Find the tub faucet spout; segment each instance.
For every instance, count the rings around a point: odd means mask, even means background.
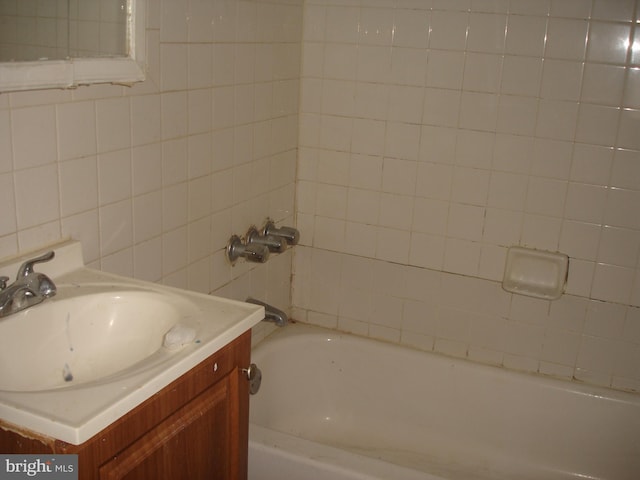
[[[274,322],[277,326],[282,327],[286,326],[288,323],[288,317],[286,313],[266,303],[256,299],[250,297],[246,299],[247,303],[263,306],[265,309],[265,316],[264,320],[267,321]]]

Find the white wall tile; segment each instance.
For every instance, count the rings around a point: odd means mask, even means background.
[[[601,145],[610,145],[615,144],[616,140],[618,120],[621,111],[617,108],[597,105],[581,104],[579,110],[577,128],[575,134],[575,139],[580,142],[586,142]]]
[[[476,205],[482,205],[486,204],[490,179],[490,172],[487,170],[463,167],[455,167],[453,170],[453,175],[451,195],[451,200],[454,202],[466,203]]]
[[[100,240],[101,250],[106,256],[121,251],[132,244],[133,233],[132,214],[132,206],[130,198],[125,200],[100,207],[99,212]]]
[[[454,89],[458,89],[462,88],[464,69],[464,53],[461,51],[449,51],[431,50],[428,52],[426,84],[428,87]]]
[[[500,14],[474,13],[469,14],[469,24],[467,34],[467,50],[491,53],[501,53],[504,51],[506,31],[507,16]]]
[[[551,217],[534,214],[525,214],[523,218],[523,223],[521,239],[521,244],[528,246],[536,245],[536,248],[544,250],[557,251],[560,237],[562,221],[558,218]]]
[[[501,95],[499,99],[497,117],[496,131],[503,133],[521,135],[533,135],[535,128],[538,100],[532,97],[509,95]]]
[[[100,205],[105,205],[124,200],[131,197],[132,192],[131,181],[131,150],[119,150],[114,152],[98,155],[98,185],[99,201]]]
[[[15,198],[17,225],[18,230],[34,227],[54,220],[60,217],[59,198],[59,189],[57,169],[55,164],[16,171],[14,177]]]
[[[468,24],[468,15],[466,12],[444,11],[434,10],[431,15],[431,30],[429,38],[429,48],[433,49],[454,50],[464,50],[466,43]]]
[[[448,202],[423,198],[416,198],[414,202],[413,211],[412,231],[436,234],[446,231],[449,208]]]
[[[446,241],[443,264],[443,268],[447,271],[463,275],[476,276],[478,273],[481,251],[481,244],[466,240],[450,238]]]
[[[382,193],[380,200],[380,212],[378,220],[379,225],[392,228],[408,231],[411,227],[413,215],[413,198],[407,195],[402,195],[386,193]]]
[[[441,270],[443,267],[446,239],[443,235],[423,234],[424,233],[413,232],[411,236],[409,259],[411,265],[437,270]]]
[[[161,117],[163,120],[161,124],[162,139],[165,140],[179,137],[185,135],[187,131],[188,112],[186,107],[188,98],[186,92],[171,92],[161,94]],[[214,103],[215,106],[215,98]]]
[[[550,100],[542,99],[538,106],[538,115],[536,129],[536,135],[543,138],[547,138],[570,141],[574,139],[578,114],[579,105],[574,102]]]
[[[494,93],[499,91],[502,59],[501,55],[471,52],[466,55],[464,70],[463,89],[469,91],[491,92]]]
[[[635,151],[623,150],[616,150],[614,158],[611,176],[611,185],[614,187],[629,188],[633,188],[640,183],[640,153]]]
[[[552,0],[550,13],[552,16],[584,18],[589,18],[592,5],[588,0],[574,0],[564,1]]]
[[[634,278],[634,269],[621,267],[613,265],[597,263],[596,265],[593,283],[591,292],[591,296],[596,299],[613,301],[618,303],[629,304]]]
[[[446,200],[450,200],[454,171],[452,166],[434,163],[422,162],[418,164],[416,183],[416,195],[420,197],[425,197],[435,199]]]
[[[602,104],[612,106],[618,106],[621,100],[624,86],[625,68],[621,66],[610,65],[594,63],[586,63],[585,65],[581,96],[582,100],[591,103]],[[633,106],[631,101],[625,101],[626,105]],[[633,73],[628,78],[633,84]]]
[[[389,228],[379,227],[377,230],[377,235],[376,258],[393,262],[404,264],[408,261],[410,245],[410,233],[406,230],[400,230]]]
[[[449,128],[436,127],[423,125],[421,131],[419,159],[421,161],[440,163],[453,163],[456,153],[456,143],[457,139],[456,130]]]
[[[382,8],[369,8],[360,10],[358,26],[358,39],[361,44],[370,44],[387,46],[391,44],[393,32],[393,10]]]
[[[542,17],[511,15],[508,19],[505,49],[505,53],[513,55],[522,55],[540,57],[543,55],[547,25],[547,19]],[[511,10],[514,6],[512,1]]]
[[[16,169],[45,165],[54,162],[57,158],[55,118],[55,108],[51,106],[40,106],[20,109],[11,110],[11,118],[13,157],[14,163]],[[35,137],[39,141],[34,141]]]
[[[417,160],[419,154],[420,126],[406,123],[392,122],[391,121],[386,123],[384,155],[389,157],[408,160]]]
[[[592,22],[590,27],[587,54],[587,60],[594,62],[602,62],[624,64],[626,59],[631,31],[631,26],[622,24],[599,22]]]
[[[61,105],[57,107],[57,124],[59,156],[60,160],[75,158],[82,156],[95,154],[97,150],[96,139],[96,117],[95,106],[93,102],[83,102],[71,104]]]
[[[460,128],[485,131],[495,131],[497,119],[498,101],[498,96],[494,94],[469,92],[463,92],[461,100],[459,123]]]
[[[429,34],[429,26],[430,12],[426,11],[408,10],[396,10],[394,17],[394,26],[393,45],[396,46],[418,48],[426,48]]]
[[[389,158],[385,158],[383,161],[382,186],[382,191],[399,194],[411,194],[415,191],[416,175],[418,166],[416,161]]]
[[[520,56],[505,56],[503,62],[501,92],[508,95],[531,96],[537,96],[539,94],[543,63],[541,58]]]
[[[130,103],[128,98],[116,98],[112,99],[99,100],[96,102],[97,128],[97,148],[99,153],[108,152],[119,149],[127,148],[131,146],[131,128]]]
[[[552,58],[572,60],[583,60],[585,56],[588,26],[588,21],[579,19],[559,18],[550,17],[548,22],[547,29],[547,36],[545,48],[545,56]]]
[[[94,209],[98,207],[98,184],[97,161],[95,156],[90,156],[67,161],[61,162],[59,167],[60,189],[60,212],[63,217]]]
[[[14,193],[14,179],[12,174],[2,174],[0,177],[0,192],[2,192],[2,201],[5,206],[6,204],[7,213],[0,218],[0,233],[4,236],[8,235],[16,231],[17,227],[15,198]],[[8,256],[13,252],[3,251]]]
[[[596,258],[600,239],[601,229],[600,225],[589,223],[566,220],[562,226],[562,230],[560,239],[559,250],[567,254],[572,258],[587,259]]]
[[[358,47],[357,66],[357,80],[365,82],[388,82],[391,77],[391,49],[383,46],[367,45],[361,45]]]
[[[640,206],[640,190],[630,190],[613,188],[609,191],[604,219],[606,224],[614,226],[625,227],[633,229],[640,229],[640,218],[634,214]]]
[[[570,179],[574,181],[599,185],[605,185],[609,184],[614,154],[613,148],[582,144],[576,144],[574,148],[571,168]]]
[[[550,179],[539,178],[534,176],[530,177],[527,189],[527,196],[525,208],[526,212],[555,217],[561,217],[564,209],[567,186],[567,182]]]
[[[145,95],[143,96],[135,96],[131,98],[131,137],[133,146],[142,145],[159,141],[161,137],[161,121],[160,98],[158,95]]]
[[[133,199],[133,228],[134,242],[138,243],[147,241],[159,237],[162,232],[162,212],[158,207],[162,200],[160,191],[158,191],[138,196]],[[141,274],[156,277],[156,268],[154,267],[150,273],[143,273],[147,270],[142,268],[138,270]],[[144,262],[145,266],[148,263]]]
[[[483,230],[483,240],[495,245],[516,245],[520,243],[523,219],[523,213],[518,211],[505,210],[493,208],[487,208]]]
[[[432,88],[425,91],[425,100],[423,114],[423,123],[427,125],[450,127],[457,127],[458,122],[460,99],[461,93],[456,91],[442,89]]]
[[[605,225],[602,230],[597,258],[599,262],[630,268],[634,268],[637,264],[640,253],[640,231],[614,227]]]
[[[160,73],[161,87],[164,91],[183,90],[187,89],[188,75],[188,52],[187,45],[183,44],[167,43],[160,44]]]
[[[214,10],[213,3],[201,0],[189,0],[188,5],[188,22],[187,31],[189,42],[211,42],[213,38],[213,30],[212,26],[214,17]]]
[[[454,238],[464,239],[474,241],[480,241],[482,238],[483,227],[485,214],[485,208],[476,206],[456,204],[451,204],[449,211],[447,226],[447,235]]]
[[[583,79],[583,64],[580,62],[548,59],[544,62],[540,94],[541,98],[572,101],[577,101],[580,96],[582,77]]]
[[[640,150],[640,140],[638,137],[637,132],[640,125],[640,110],[630,109],[623,109],[621,112],[620,121],[620,125],[618,130],[617,145],[623,148],[636,150]]]
[[[487,204],[492,207],[514,210],[524,210],[528,180],[527,176],[505,172],[492,172],[490,182]]]

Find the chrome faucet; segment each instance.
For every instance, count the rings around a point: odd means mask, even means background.
[[[264,245],[268,248],[270,252],[283,253],[286,249],[288,244],[284,238],[267,235],[263,235],[257,230],[255,226],[251,226],[246,235],[246,243],[249,245],[253,244]]]
[[[278,228],[272,220],[268,219],[267,220],[263,229],[263,235],[268,236],[279,237],[284,239],[288,245],[298,245],[300,238],[300,234],[298,230],[292,227],[282,227]]]
[[[252,304],[263,306],[265,309],[265,316],[264,321],[273,322],[279,327],[283,327],[287,325],[289,320],[287,314],[284,312],[262,301],[249,297],[245,301]]]
[[[245,258],[247,261],[257,263],[265,263],[269,257],[269,248],[265,245],[255,244],[249,244],[243,243],[241,239],[236,235],[232,235],[227,245],[226,252],[231,265],[234,265],[238,258]]]
[[[41,273],[35,272],[33,267],[37,263],[47,262],[53,259],[55,255],[54,251],[50,251],[41,256],[28,260],[21,265],[18,271],[15,282],[7,286],[8,277],[4,276],[0,277],[0,317],[4,317],[20,311],[40,303],[56,294],[56,287],[53,281],[48,277]]]

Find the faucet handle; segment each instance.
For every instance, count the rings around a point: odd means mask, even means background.
[[[7,282],[11,279],[7,276],[0,276],[0,291],[5,289],[7,286]]]
[[[283,238],[270,235],[261,235],[258,231],[255,226],[251,226],[246,235],[246,243],[249,245],[253,244],[264,245],[268,248],[270,252],[274,252],[281,253],[285,251],[287,247],[287,242]]]
[[[50,251],[38,257],[25,261],[20,267],[18,271],[17,278],[25,277],[30,274],[35,270],[33,268],[36,263],[40,263],[47,262],[53,259],[55,255],[55,251]]]
[[[248,245],[242,243],[241,239],[236,235],[233,235],[230,239],[227,248],[227,256],[231,264],[234,265],[236,260],[241,257],[245,258],[247,261],[257,263],[264,263],[268,260],[269,254],[269,250],[266,245],[252,244]]]
[[[280,237],[284,239],[288,245],[294,245],[298,244],[300,238],[300,234],[298,230],[292,227],[276,227],[274,222],[268,219],[263,229],[263,234],[266,236],[271,236]]]

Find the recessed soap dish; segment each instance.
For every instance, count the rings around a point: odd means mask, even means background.
[[[553,300],[559,298],[565,290],[568,273],[568,256],[561,253],[544,251],[520,247],[510,247],[508,251],[502,285],[506,291],[538,298]]]

